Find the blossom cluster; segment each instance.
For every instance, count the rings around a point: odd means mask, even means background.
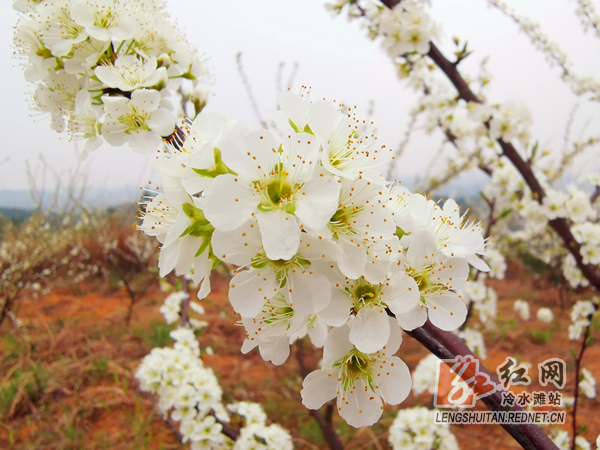
[[[552,440],[557,447],[561,450],[570,450],[574,447],[571,446],[572,442],[571,437],[568,431],[562,430],[558,430],[552,438]],[[592,448],[590,443],[582,436],[577,436],[575,439],[575,450],[591,450]]]
[[[551,66],[558,66],[563,70],[562,77],[571,88],[575,94],[580,95],[590,93],[595,101],[600,100],[600,80],[589,76],[583,76],[578,74],[574,71],[573,66],[566,53],[557,43],[553,41],[544,33],[539,24],[529,18],[518,13],[503,0],[488,0],[488,4],[499,9],[506,15],[512,19],[529,38],[534,45],[545,55],[547,60]],[[578,0],[579,6],[576,11],[582,22],[586,30],[591,26],[595,27],[598,34],[597,26],[600,22],[599,17],[590,1],[588,0]]]
[[[592,301],[587,300],[585,301],[577,301],[573,307],[571,314],[571,325],[569,325],[569,339],[573,340],[577,340],[581,338],[585,328],[589,326],[591,322],[590,320],[592,316],[596,311],[596,307]]]
[[[574,142],[572,150],[565,151],[561,157],[552,157],[555,153],[531,143],[531,115],[524,105],[514,102],[495,103],[488,100],[491,75],[484,59],[477,77],[464,76],[471,90],[478,97],[478,102],[464,100],[446,80],[440,78],[436,63],[426,54],[415,51],[402,53],[403,49],[390,55],[401,78],[405,78],[410,86],[423,94],[418,106],[412,113],[414,119],[423,114],[426,131],[442,130],[449,142],[440,151],[442,156],[433,161],[425,190],[432,191],[466,170],[480,168],[491,176],[481,195],[491,209],[490,220],[497,238],[509,238],[512,244],[524,243],[531,254],[554,267],[562,268],[564,276],[573,288],[590,284],[581,273],[572,255],[563,248],[562,241],[546,226],[551,220],[562,219],[569,221],[576,240],[581,244],[584,264],[600,264],[600,246],[597,227],[598,205],[588,189],[571,184],[558,188],[557,183],[576,156],[599,141],[594,136],[582,142]],[[426,17],[420,23],[431,24],[424,2],[402,2],[393,9],[389,9],[376,0],[363,0],[356,2],[338,2],[332,10],[339,13],[346,7],[351,18],[359,18],[368,26],[370,37],[382,36],[383,45],[390,39],[383,24],[393,20],[400,28],[403,22],[399,14],[405,4],[415,17]],[[524,155],[546,195],[542,198],[531,191],[522,176],[503,153],[500,142],[511,144]],[[554,52],[537,26],[518,16],[500,0],[490,0],[491,4],[498,7],[531,32],[534,42],[554,54],[553,58],[561,64],[569,64],[559,51]],[[468,54],[468,48],[459,46],[460,40],[456,38],[458,62]],[[580,182],[591,182],[597,186],[597,178],[592,173],[581,176]],[[576,77],[570,71],[568,77]]]
[[[400,410],[392,425],[389,430],[389,442],[394,450],[411,449],[417,448],[422,449],[458,450],[459,447],[455,437],[452,433],[448,424],[440,423],[435,423],[435,410],[430,410],[423,407],[415,407],[406,409]]]
[[[427,319],[443,330],[456,330],[464,321],[468,310],[458,291],[467,281],[471,266],[485,271],[490,269],[480,257],[486,251],[480,225],[462,214],[454,200],[446,200],[442,205],[397,185],[390,186],[376,171],[388,149],[379,145],[369,126],[355,117],[355,108],[324,100],[309,101],[308,95],[285,92],[278,94],[280,109],[269,111],[270,118],[286,131],[283,137],[263,129],[252,129],[242,122],[203,112],[195,121],[181,123],[183,138],[153,164],[163,181],[161,190],[147,199],[139,229],[162,242],[159,259],[160,274],[189,274],[196,285],[200,283],[199,299],[210,293],[209,271],[222,262],[237,266],[230,284],[229,299],[248,335],[241,349],[245,353],[257,347],[264,359],[280,365],[289,357],[291,343],[309,334],[314,346],[326,348],[323,368],[305,379],[304,404],[314,408],[336,395],[340,414],[353,426],[369,425],[377,421],[385,404],[398,404],[410,393],[410,376],[405,364],[393,355],[401,344],[400,329],[411,330],[423,325]],[[325,375],[330,381],[318,389],[308,388]]]
[[[174,348],[155,348],[143,360],[136,373],[142,391],[150,392],[158,395],[158,407],[163,416],[180,423],[179,429],[184,443],[190,441],[192,450],[216,448],[238,450],[289,450],[293,448],[289,433],[276,424],[266,425],[267,417],[259,404],[246,402],[234,403],[224,407],[222,403],[222,390],[212,370],[204,366],[200,353],[199,344],[192,328],[180,327],[169,334],[175,341]],[[241,416],[246,424],[241,428],[239,438],[234,441],[222,433],[224,423],[231,421],[227,411]]]
[[[589,398],[596,398],[596,381],[591,371],[585,368],[582,368],[582,373],[578,385],[581,392],[583,394]]]
[[[207,77],[204,64],[194,48],[186,42],[181,32],[170,21],[159,0],[60,0],[51,2],[16,0],[12,6],[22,14],[14,34],[15,54],[23,60],[25,79],[34,84],[34,108],[51,116],[52,129],[70,134],[71,139],[85,139],[82,159],[105,142],[116,147],[128,143],[132,150],[148,154],[162,146],[162,138],[173,134],[177,115],[182,113],[177,93],[184,80],[191,80],[192,100],[197,114],[206,102],[206,87],[201,83]]]

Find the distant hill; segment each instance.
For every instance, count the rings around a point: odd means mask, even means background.
[[[10,208],[6,208],[0,207],[0,216],[11,220],[14,222],[19,223],[23,221],[29,217],[32,213],[34,209]]]
[[[139,188],[129,187],[121,187],[109,189],[93,188],[89,188],[84,198],[85,205],[94,206],[106,206],[108,207],[120,205],[124,203],[132,203],[138,200],[140,195]],[[0,208],[20,210],[32,210],[37,206],[32,199],[28,190],[0,190]],[[52,191],[48,190],[43,192],[44,201],[42,206],[49,206],[47,202],[50,202],[54,195]],[[67,198],[66,193],[59,193],[59,202],[64,203]]]

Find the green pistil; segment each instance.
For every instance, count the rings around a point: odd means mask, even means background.
[[[258,181],[254,182],[255,189],[261,192],[264,201],[259,202],[258,209],[263,212],[269,212],[278,209],[282,209],[289,214],[295,214],[295,208],[294,194],[302,185],[294,184],[287,180],[288,174],[283,168],[283,164],[279,163],[275,165],[270,178],[264,181]]]
[[[287,282],[288,271],[294,268],[301,270],[311,266],[310,262],[298,254],[288,260],[271,260],[261,253],[252,258],[251,266],[256,269],[262,269],[266,267],[272,267],[276,274],[276,278],[279,282],[280,288],[284,286]]]
[[[356,234],[352,228],[351,221],[353,217],[364,209],[363,207],[351,206],[346,207],[340,207],[330,220],[328,225],[333,235],[333,239],[338,239],[340,235],[352,235]]]
[[[105,13],[96,13],[94,19],[94,25],[99,26],[97,27],[102,28],[106,29],[111,27],[114,26],[114,19],[115,19],[110,9]]]
[[[282,307],[274,306],[269,304],[265,304],[265,307],[272,310],[268,313],[268,317],[264,318],[264,323],[269,324],[275,323],[281,321],[288,321],[292,319],[295,315],[295,311],[290,307]]]
[[[430,274],[430,270],[425,269],[424,271],[418,274],[414,274],[412,275],[418,286],[421,294],[420,301],[424,306],[428,306],[426,300],[424,296],[426,294],[432,294],[437,292],[444,291],[448,290],[446,286],[442,284],[434,283],[431,279]]]
[[[138,112],[137,107],[130,105],[132,109],[130,113],[120,117],[118,119],[119,122],[127,126],[125,133],[130,134],[141,129],[147,131],[151,130],[147,124],[149,117],[147,113]]]
[[[363,278],[357,280],[353,290],[348,290],[353,300],[354,308],[355,312],[357,312],[362,308],[368,306],[378,306],[381,302],[380,296],[381,286],[371,284]]]
[[[352,351],[333,364],[334,368],[340,367],[340,375],[344,391],[350,390],[358,378],[362,378],[366,379],[371,389],[374,389],[374,381],[371,372],[371,366],[372,362],[370,356],[355,349],[352,350]]]

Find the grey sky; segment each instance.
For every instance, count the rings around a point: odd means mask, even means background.
[[[170,14],[187,34],[189,41],[206,54],[214,81],[208,110],[217,111],[231,118],[242,118],[255,125],[256,121],[235,66],[235,53],[242,51],[245,68],[260,105],[275,106],[275,78],[279,63],[285,61],[284,84],[295,61],[300,65],[293,91],[302,84],[311,85],[314,98],[325,97],[357,105],[360,113],[366,114],[370,99],[375,102],[374,118],[380,142],[395,147],[406,129],[409,108],[414,105],[415,94],[404,88],[403,82],[397,79],[392,65],[378,42],[371,42],[357,23],[348,23],[345,17],[331,18],[320,0],[232,0],[227,2],[168,0]],[[559,77],[559,69],[549,69],[543,57],[509,19],[496,10],[488,8],[483,0],[433,0],[432,16],[443,24],[444,38],[442,47],[448,56],[452,51],[451,37],[455,35],[467,40],[475,53],[460,66],[465,73],[475,73],[482,58],[489,55],[491,71],[495,74],[490,101],[521,100],[531,109],[534,119],[534,135],[543,144],[552,144],[560,148],[567,118],[577,100]],[[35,168],[40,152],[58,171],[66,171],[77,164],[73,144],[49,129],[49,118],[31,117],[28,105],[31,89],[24,80],[19,62],[11,58],[12,27],[18,16],[6,0],[0,6],[0,56],[5,68],[0,87],[4,107],[0,109],[0,124],[4,141],[0,155],[0,161],[10,157],[0,168],[0,190],[28,188],[24,162],[28,159]],[[512,1],[520,12],[536,18],[547,32],[568,52],[579,73],[593,75],[600,73],[600,41],[590,33],[584,35],[575,15],[576,2],[561,0]],[[135,154],[126,147],[115,148],[105,145],[93,153],[86,163],[89,167],[88,185],[99,187],[137,186],[153,177],[148,157]],[[436,150],[439,140],[418,132],[399,168],[398,176],[410,176],[424,169],[428,156]],[[576,133],[589,120],[588,134],[599,129],[598,105],[582,102],[575,128]]]

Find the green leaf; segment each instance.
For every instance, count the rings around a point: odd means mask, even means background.
[[[504,208],[500,215],[500,218],[503,219],[509,215],[513,210],[513,208]]]
[[[539,141],[538,143],[537,141],[533,147],[532,151],[531,160],[534,160],[538,150],[539,145]]]

